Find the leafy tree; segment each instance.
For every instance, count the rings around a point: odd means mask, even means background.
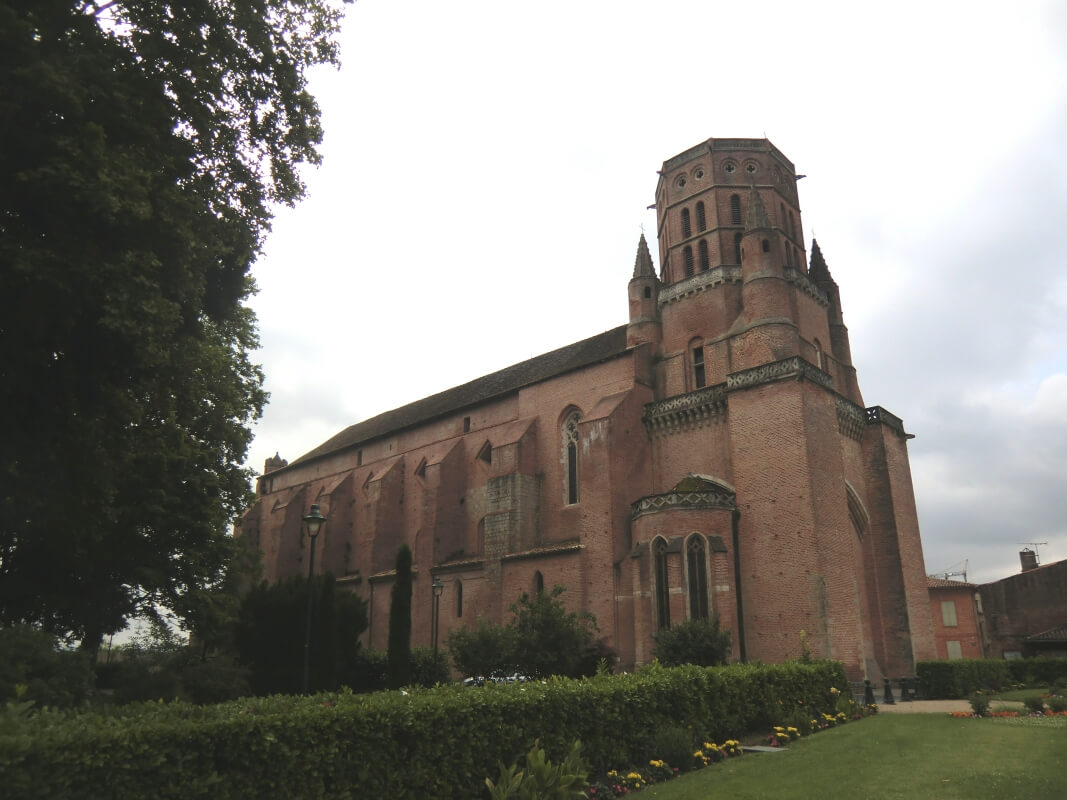
[[[301,691],[304,645],[306,628],[307,580],[300,576],[293,576],[272,585],[264,582],[250,592],[243,601],[236,633],[236,644],[241,663],[250,669],[250,684],[255,694],[294,693]],[[351,592],[337,589],[333,576],[328,574],[315,576],[313,583],[315,613],[312,622],[310,656],[310,687],[312,691],[336,690],[357,662],[360,648],[358,639],[369,625],[365,600]]]
[[[598,630],[595,618],[590,612],[569,612],[559,599],[565,589],[557,585],[551,592],[539,592],[533,596],[523,593],[511,609],[515,617],[513,624],[515,633],[516,659],[520,672],[535,677],[558,675],[576,677],[596,673],[597,656],[591,655],[597,651],[595,634]]]
[[[731,635],[729,631],[721,630],[718,617],[714,616],[711,620],[695,619],[686,621],[661,630],[654,637],[654,655],[664,666],[676,666],[684,664],[694,664],[700,666],[713,666],[725,664],[730,653]]]
[[[411,672],[411,614],[412,580],[411,576],[412,556],[410,548],[405,544],[399,548],[396,560],[396,577],[391,592],[391,598],[387,655],[388,661],[387,678],[389,688],[398,688],[409,684]]]
[[[21,696],[22,701],[32,701],[38,706],[69,707],[78,705],[86,699],[92,687],[93,677],[91,664],[85,654],[62,649],[54,636],[44,631],[26,626],[0,627],[0,705],[19,696],[18,686],[26,687]]]
[[[612,663],[614,655],[595,635],[598,629],[593,614],[568,611],[559,598],[565,590],[557,585],[551,592],[540,592],[532,597],[524,592],[511,608],[513,619],[507,626],[493,626],[483,620],[474,628],[453,630],[448,637],[448,646],[453,662],[458,670],[468,676],[496,677],[517,672],[530,677],[557,675],[576,677],[595,674],[601,659]]]
[[[516,656],[515,631],[513,625],[501,626],[491,625],[484,620],[480,620],[475,627],[454,629],[447,635],[447,646],[455,667],[465,677],[501,677],[519,671]]]
[[[189,0],[179,5],[163,0],[0,0],[0,272],[0,404],[19,424],[7,427],[0,449],[0,624],[31,623],[76,640],[93,654],[106,634],[123,629],[127,619],[163,605],[184,616],[189,595],[218,581],[233,547],[226,530],[247,499],[249,475],[240,466],[265,399],[260,370],[249,359],[257,341],[253,315],[244,304],[254,287],[248,274],[270,225],[272,204],[293,204],[304,192],[297,168],[319,161],[319,110],[306,88],[305,71],[314,64],[334,63],[344,0]]]

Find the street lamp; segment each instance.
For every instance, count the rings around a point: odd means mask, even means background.
[[[432,641],[434,662],[436,665],[438,649],[439,617],[440,603],[440,599],[444,589],[444,585],[440,580],[439,576],[435,576],[431,585],[432,593]]]
[[[302,518],[310,541],[309,566],[307,588],[307,607],[304,650],[303,677],[302,690],[306,696],[309,692],[310,648],[312,617],[312,607],[315,542],[316,538],[327,518],[321,512],[318,504],[312,504],[309,513]]]

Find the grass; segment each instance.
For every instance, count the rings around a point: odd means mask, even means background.
[[[772,798],[776,800],[847,798],[854,800],[865,798],[965,798],[969,800],[1019,798],[1038,800],[1067,797],[1067,772],[1063,767],[1067,733],[1067,718],[956,719],[940,714],[884,714],[817,734],[793,743],[782,753],[748,754],[641,791],[641,797],[665,800],[704,800],[710,797],[727,797],[736,800]]]

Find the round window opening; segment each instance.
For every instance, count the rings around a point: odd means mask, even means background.
[[[724,166],[724,171],[728,173],[732,173],[736,170],[736,166],[732,163],[726,163]]]
[[[757,171],[757,165],[749,163],[745,168],[748,173],[753,174]]]
[[[676,184],[679,188],[683,188],[686,184],[686,180],[684,176],[681,176],[677,179]]]
[[[698,169],[695,173],[695,178],[698,180],[703,179],[704,175],[704,173],[703,169]]]

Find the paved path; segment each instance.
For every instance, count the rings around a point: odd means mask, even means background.
[[[965,712],[971,712],[970,703],[966,700],[918,700],[907,702],[898,701],[895,705],[889,705],[878,702],[879,713],[949,713],[960,711]],[[1021,702],[993,700],[991,705],[995,708],[1002,708],[1014,710],[1020,710],[1025,707]]]

